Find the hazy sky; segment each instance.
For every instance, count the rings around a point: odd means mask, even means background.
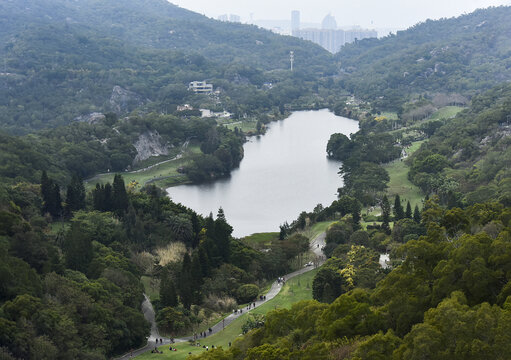
[[[241,16],[243,22],[249,22],[251,12],[254,20],[271,19],[289,19],[291,10],[300,10],[302,22],[309,22],[320,23],[325,15],[330,13],[336,18],[338,26],[360,25],[367,27],[377,27],[404,28],[429,18],[433,19],[456,16],[473,11],[478,8],[510,4],[511,0],[350,0],[215,0],[171,0],[172,3],[214,18],[222,14],[236,14]]]

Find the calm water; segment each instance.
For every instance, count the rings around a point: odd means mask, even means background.
[[[326,146],[331,133],[339,132],[348,135],[358,130],[358,122],[345,118],[336,116],[327,110],[295,112],[287,119],[270,124],[269,129],[264,136],[251,138],[244,146],[244,157],[239,168],[234,170],[229,178],[202,185],[185,185],[168,188],[167,192],[174,201],[179,202],[206,216],[211,212],[216,216],[219,206],[223,208],[228,221],[234,228],[234,236],[239,237],[259,232],[279,231],[279,225],[286,221],[291,222],[303,211],[311,211],[319,203],[329,205],[336,197],[337,188],[342,185],[342,180],[337,173],[340,166],[339,162],[327,159],[326,154]]]

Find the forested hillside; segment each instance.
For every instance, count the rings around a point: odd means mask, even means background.
[[[283,37],[252,26],[219,22],[177,7],[163,0],[145,1],[136,0],[99,2],[86,0],[74,1],[58,0],[26,1],[8,1],[0,3],[1,25],[0,52],[3,58],[0,80],[0,122],[3,128],[15,133],[70,123],[79,116],[97,112],[115,111],[119,114],[126,114],[139,107],[143,111],[174,112],[177,105],[187,102],[225,109],[240,115],[281,106],[311,92],[311,82],[336,71],[330,55],[320,47],[292,37]],[[220,92],[219,99],[194,95],[186,89],[190,81],[206,79]],[[295,53],[295,73],[289,73],[289,53],[292,49]],[[270,88],[263,88],[264,83],[273,84]]]
[[[468,205],[489,200],[498,200],[507,205],[511,205],[511,171],[509,167],[511,160],[511,85],[502,85],[472,99],[472,103],[469,108],[437,129],[432,137],[414,155],[409,161],[410,167],[409,178],[426,193],[437,193],[444,202],[452,205]]]
[[[419,94],[460,94],[469,96],[511,79],[510,61],[511,47],[511,7],[499,7],[480,10],[460,17],[435,21],[429,20],[397,33],[381,39],[368,39],[344,46],[336,56],[341,65],[343,86],[361,98],[372,101],[374,107],[381,110],[390,109],[396,110],[404,103]]]

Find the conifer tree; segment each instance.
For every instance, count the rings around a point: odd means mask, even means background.
[[[407,201],[406,211],[405,213],[405,217],[409,219],[412,219],[413,213],[412,215],[412,210],[411,206],[410,201]]]
[[[186,309],[190,309],[193,299],[192,279],[191,270],[191,259],[188,253],[185,253],[182,264],[182,266],[179,278],[180,298],[181,302]]]
[[[73,212],[85,208],[85,190],[82,179],[77,175],[73,175],[70,183],[67,188],[66,200],[65,207],[65,212],[66,216],[70,216]]]
[[[399,194],[397,194],[395,198],[393,213],[394,213],[394,217],[395,221],[398,221],[404,218],[404,211],[401,202]]]
[[[224,262],[228,262],[230,257],[230,239],[233,229],[227,222],[222,208],[219,209],[215,223],[215,237],[214,239],[220,254]]]
[[[416,205],[414,211],[413,215],[413,219],[416,223],[420,223],[421,219],[421,215],[420,212],[418,205]]]
[[[162,274],[160,285],[160,295],[161,305],[164,307],[174,307],[178,305],[178,302],[176,290],[174,284],[167,271],[165,269]]]
[[[361,209],[361,208],[360,204],[358,200],[355,200],[353,203],[351,212],[353,221],[353,229],[356,230],[360,229],[361,227],[360,223],[361,217],[360,213]]]
[[[122,216],[127,208],[128,206],[128,198],[125,187],[124,180],[120,174],[116,174],[114,177],[113,184],[112,210],[115,211],[118,216]]]
[[[390,224],[389,226],[390,218],[390,213],[391,209],[390,208],[390,204],[386,195],[385,194],[381,202],[382,216],[382,227],[387,233],[390,229]]]

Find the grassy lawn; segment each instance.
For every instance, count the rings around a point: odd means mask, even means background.
[[[388,172],[390,176],[390,183],[389,181],[387,192],[390,202],[393,203],[393,199],[396,194],[399,194],[405,206],[407,201],[411,201],[412,211],[416,204],[421,208],[422,206],[422,200],[424,196],[418,187],[411,183],[408,179],[408,167],[403,160],[402,162],[398,160],[385,165],[385,168]],[[411,154],[419,148],[423,141],[417,141],[419,142],[413,142],[407,153]]]
[[[251,313],[258,314],[265,314],[270,311],[279,308],[290,308],[292,304],[302,300],[308,300],[312,299],[312,279],[318,270],[313,270],[287,281],[283,288],[277,296],[263,305],[251,311]],[[204,345],[219,347],[227,348],[229,342],[234,342],[234,340],[242,334],[242,326],[246,321],[248,315],[242,315],[234,321],[222,331],[205,339],[201,339],[200,343]],[[169,351],[169,346],[162,346],[158,348],[164,354],[156,354],[146,353],[136,358],[141,360],[148,359],[186,359],[189,352],[196,355],[205,351],[204,349],[189,345],[189,343],[179,343],[174,346],[179,350],[175,352]]]
[[[257,131],[256,124],[257,126],[257,121],[253,120],[255,121],[238,121],[231,123],[225,123],[224,126],[231,130],[234,130],[237,126],[237,128],[245,133],[251,133],[255,134]]]
[[[138,184],[135,188],[139,188],[150,182],[155,182],[156,185],[165,184],[170,184],[170,186],[183,183],[187,181],[187,177],[176,170],[188,163],[190,160],[190,155],[200,153],[200,148],[197,146],[188,146],[185,156],[177,160],[164,163],[144,171],[134,171],[121,173],[124,179],[125,184],[127,185],[132,182],[136,182]],[[86,183],[85,184],[87,190],[93,189],[97,183],[103,184],[108,182],[112,183],[115,173],[110,173],[108,174],[104,174],[93,180]],[[158,179],[167,177],[171,177],[170,178],[157,181]]]
[[[454,117],[457,113],[464,109],[463,107],[455,106],[447,106],[442,108],[441,108],[433,114],[431,115],[430,120],[447,119]]]
[[[390,120],[398,120],[398,114],[395,112],[382,112],[379,116],[384,117]]]
[[[242,240],[243,243],[255,249],[262,249],[270,246],[272,242],[279,239],[279,232],[268,232],[266,233],[255,233],[251,235],[244,237]]]

